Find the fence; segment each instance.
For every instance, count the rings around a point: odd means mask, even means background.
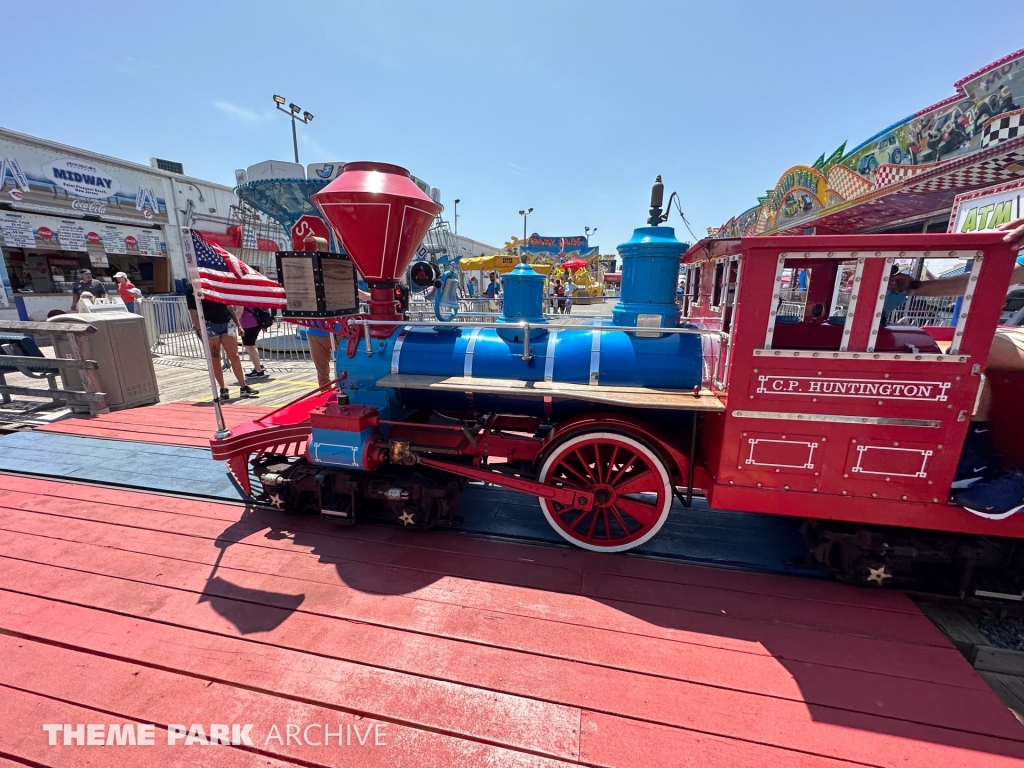
[[[194,358],[204,357],[201,341],[195,330],[184,296],[161,295],[146,297],[141,301],[142,314],[146,322],[147,332],[152,352],[159,355]],[[284,322],[277,316],[272,327],[261,331],[256,346],[262,361],[290,361],[311,359],[303,330],[291,323]],[[240,353],[247,361],[248,355],[240,344]]]

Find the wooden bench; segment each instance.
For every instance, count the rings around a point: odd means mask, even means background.
[[[7,323],[0,322],[0,403],[11,403],[11,395],[49,398],[50,402],[28,409],[28,413],[55,406],[59,403],[88,405],[91,415],[108,412],[105,393],[100,391],[97,362],[89,359],[88,337],[97,331],[90,325],[53,322],[34,322],[12,321]],[[43,335],[49,338],[54,349],[58,348],[58,339],[66,339],[71,355],[67,358],[45,358],[32,335]],[[57,375],[66,369],[80,369],[84,390],[71,390],[58,386]],[[31,379],[45,380],[48,385],[44,389],[7,384],[6,374],[19,373]]]

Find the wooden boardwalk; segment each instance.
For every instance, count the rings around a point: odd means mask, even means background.
[[[36,427],[34,431],[40,431],[82,436],[205,448],[209,448],[209,442],[216,429],[216,419],[212,402],[184,402],[163,403],[159,406],[112,412],[99,416],[67,419]],[[222,409],[226,426],[231,427],[250,421],[272,411],[271,407],[250,405],[251,401],[236,401],[225,404]]]
[[[340,528],[320,520],[226,503],[13,474],[0,474],[0,739],[0,765],[460,766],[806,766],[981,767],[1024,766],[1024,728],[937,628],[900,592],[853,588],[829,581],[712,568],[572,549],[370,525]],[[208,407],[181,403],[56,424],[46,430],[190,446],[209,435],[213,415]],[[136,747],[49,746],[43,724],[155,724],[155,747]],[[252,746],[168,746],[168,730],[176,725],[249,724]],[[261,412],[250,405],[229,406],[229,418],[241,421]],[[346,738],[323,745],[323,725]]]
[[[757,765],[999,766],[1024,764],[1024,729],[934,626],[903,595],[810,581],[371,526],[339,531],[311,518],[290,520],[238,506],[4,475],[0,480],[0,647],[0,695],[6,722],[0,733],[0,755],[47,765],[83,764],[88,753],[74,746],[46,746],[42,723],[156,723],[159,732],[175,723],[253,723],[254,752],[221,747],[217,763],[267,765],[265,756],[312,765],[446,766],[579,764],[608,766]],[[289,724],[382,725],[383,746],[280,744],[267,736]],[[114,750],[119,764],[166,764],[191,757],[166,746],[159,750]]]

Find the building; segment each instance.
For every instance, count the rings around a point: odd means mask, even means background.
[[[724,223],[713,236],[730,237],[768,234],[904,232],[946,232],[955,195],[1024,177],[1024,48],[969,75],[954,84],[954,95],[893,124],[848,152],[845,143],[829,156],[822,155],[815,163],[789,168],[755,206]]]
[[[44,320],[53,310],[70,311],[71,288],[79,268],[88,267],[112,290],[114,273],[122,270],[145,295],[178,292],[186,275],[178,228],[192,225],[214,241],[237,252],[244,246],[276,250],[279,245],[271,239],[256,240],[253,224],[244,221],[232,188],[186,176],[180,164],[154,160],[151,167],[133,163],[0,128],[0,243],[3,295],[0,299],[0,319]]]

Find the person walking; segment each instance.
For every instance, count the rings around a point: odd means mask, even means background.
[[[99,281],[93,278],[91,270],[87,268],[80,269],[78,280],[73,284],[72,295],[71,312],[75,312],[80,299],[83,293],[89,293],[93,299],[105,298],[107,294],[105,288]]]
[[[564,287],[566,296],[564,314],[571,314],[571,310],[573,303],[573,298],[578,288],[574,283],[571,276],[569,276]]]
[[[118,272],[114,274],[114,279],[117,284],[118,293],[126,308],[131,313],[135,313],[135,308],[136,300],[142,296],[142,292],[130,282],[125,272]]]
[[[500,294],[500,284],[497,280],[496,273],[492,271],[489,276],[489,283],[485,292],[485,294],[489,300],[489,309],[493,312],[499,308],[498,302],[498,298]]]
[[[557,314],[564,314],[565,308],[565,288],[562,284],[560,279],[556,279],[554,291],[557,301]]]
[[[267,310],[248,307],[242,307],[241,312],[238,316],[240,329],[242,333],[242,342],[254,369],[245,375],[246,381],[257,379],[267,379],[268,375],[261,363],[259,353],[255,345],[260,332],[273,324],[273,318]]]
[[[550,309],[549,310],[550,313],[556,313],[555,282],[554,280],[549,279],[548,284],[548,300]]]
[[[231,307],[203,298],[201,304],[205,321],[214,376],[219,388],[219,401],[229,400],[230,393],[224,382],[223,367],[219,364],[222,349],[224,350],[239,387],[239,398],[249,398],[258,396],[259,392],[246,384],[238,350],[237,330],[238,322]],[[186,290],[186,301],[196,333],[201,336],[193,287],[188,283]]]

